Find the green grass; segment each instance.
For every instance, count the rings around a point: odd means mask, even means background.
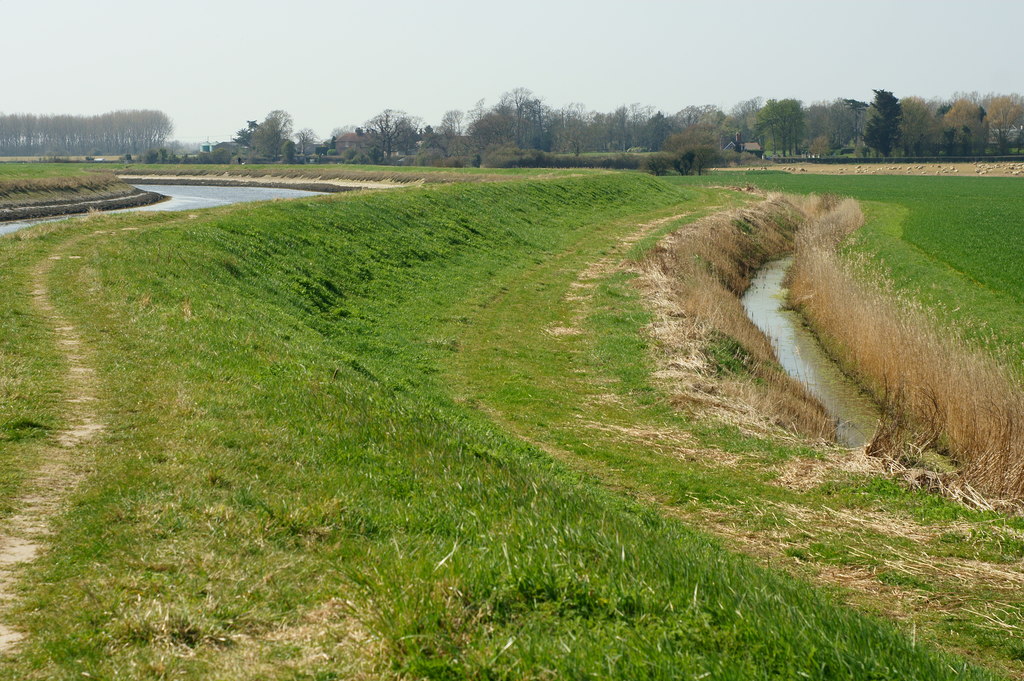
[[[110,167],[106,164],[58,163],[0,163],[0,181],[11,180],[19,180],[29,178],[42,178],[80,176],[100,169],[109,172]]]
[[[884,621],[861,615],[785,572],[765,569],[653,505],[607,489],[617,482],[700,507],[794,501],[797,495],[761,482],[762,471],[728,473],[708,463],[690,465],[614,437],[577,466],[550,455],[554,446],[584,451],[589,438],[563,424],[593,387],[562,370],[578,356],[604,382],[600,391],[638,405],[644,419],[691,430],[699,442],[758,460],[800,454],[722,426],[688,422],[655,397],[638,332],[647,317],[626,276],[600,282],[575,348],[539,341],[538,329],[569,309],[558,304],[580,267],[608,252],[639,222],[730,200],[723,192],[678,189],[649,177],[610,174],[581,179],[442,187],[219,209],[188,215],[113,216],[67,224],[60,233],[30,241],[0,240],[12,284],[22,286],[26,262],[55,250],[81,258],[56,261],[51,282],[55,304],[74,321],[98,356],[105,434],[91,449],[93,472],[81,485],[46,557],[34,568],[19,615],[31,635],[23,652],[0,670],[5,678],[338,678],[357,668],[413,678],[814,678],[827,679],[990,678],[987,673],[912,640]],[[34,386],[18,418],[44,421],[53,396]],[[32,316],[10,342],[23,359],[42,328]],[[44,362],[18,371],[52,382],[60,371]],[[24,299],[3,298],[5,316],[24,314]],[[141,231],[92,234],[100,227],[142,227]],[[537,435],[540,449],[509,433]],[[62,237],[87,236],[61,247]]]
[[[32,287],[27,264],[43,257],[49,244],[0,239],[0,289],[5,292],[0,310],[0,518],[6,517],[13,510],[11,499],[19,493],[26,476],[37,465],[39,445],[64,424],[61,416],[60,375],[64,362],[53,342],[52,331],[38,318],[29,293]]]

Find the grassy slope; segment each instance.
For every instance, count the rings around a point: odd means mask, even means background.
[[[446,364],[449,378],[467,403],[479,406],[516,432],[578,469],[588,471],[613,488],[658,505],[666,514],[688,518],[730,538],[732,545],[822,581],[851,587],[843,595],[866,609],[902,618],[919,636],[1020,672],[1023,648],[988,617],[993,613],[1012,628],[1024,614],[1013,567],[1024,557],[1024,521],[974,512],[932,495],[910,492],[877,477],[834,470],[813,482],[815,470],[828,470],[818,452],[794,445],[748,437],[728,425],[687,417],[669,408],[650,378],[653,368],[643,329],[652,320],[626,272],[612,267],[601,275],[587,265],[595,260],[640,258],[651,242],[648,238],[628,250],[603,245],[567,250],[523,273],[520,286],[474,313],[472,324],[459,336],[461,348]],[[700,215],[696,214],[664,227],[677,228]],[[796,490],[779,479],[797,478]],[[993,576],[1007,568],[1006,580]]]
[[[25,652],[3,668],[7,678],[112,677],[334,678],[335,673],[397,672],[435,678],[548,676],[622,678],[795,678],[949,678],[962,663],[930,651],[882,624],[841,607],[806,585],[723,550],[714,540],[612,493],[495,427],[481,412],[452,402],[438,372],[502,303],[548,283],[534,277],[559,253],[609,250],[639,219],[669,215],[706,198],[642,177],[608,177],[510,185],[458,186],[207,211],[194,220],[182,215],[112,216],[67,225],[64,234],[91,234],[98,226],[143,226],[143,231],[93,235],[64,251],[83,258],[57,261],[52,280],[55,302],[72,316],[102,357],[103,405],[110,428],[93,453],[96,471],[82,486],[49,555],[38,568],[22,614],[33,635]],[[609,337],[628,344],[640,319],[617,320],[618,281],[610,281],[602,324],[622,327]],[[597,348],[627,385],[644,383],[617,348]],[[2,247],[19,259],[58,247],[59,236]],[[513,376],[515,400],[548,404]],[[45,418],[47,398],[37,395],[25,409],[29,418]],[[507,338],[484,334],[478,342],[505,347]],[[662,466],[656,482],[670,485],[672,471]],[[956,678],[986,678],[967,667]],[[522,342],[506,352],[530,354]],[[712,430],[710,440],[737,437]],[[516,319],[530,321],[529,306]]]
[[[208,175],[272,176],[346,179],[437,183],[483,181],[530,177],[578,176],[588,174],[599,174],[607,171],[587,169],[524,169],[464,168],[440,168],[421,166],[386,166],[343,164],[291,165],[269,164],[221,165],[133,164],[122,169],[126,174]]]
[[[9,239],[0,241],[0,290],[5,291],[0,309],[0,519],[12,513],[11,498],[18,493],[27,473],[37,464],[39,445],[47,436],[63,425],[60,413],[60,372],[64,362],[53,342],[51,331],[36,315],[29,292],[32,288],[30,270],[25,266],[42,258],[52,244],[45,240],[22,242]]]

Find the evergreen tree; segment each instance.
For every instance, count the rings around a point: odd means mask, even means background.
[[[874,90],[875,97],[869,110],[865,128],[864,137],[866,144],[887,158],[900,140],[900,126],[902,118],[902,108],[900,102],[890,91],[880,90]]]

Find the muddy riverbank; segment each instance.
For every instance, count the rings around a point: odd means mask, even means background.
[[[71,195],[64,198],[47,198],[4,205],[0,207],[0,223],[87,213],[91,211],[106,211],[140,207],[155,204],[166,199],[160,194],[131,187],[114,191],[91,194],[81,194]]]

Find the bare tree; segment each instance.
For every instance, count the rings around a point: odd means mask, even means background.
[[[717,105],[707,104],[709,105],[692,106],[688,106],[676,113],[674,117],[676,125],[682,130],[693,125],[702,124],[714,126],[718,126],[725,119],[725,115]]]
[[[588,136],[590,126],[593,120],[593,114],[588,113],[582,103],[571,103],[558,110],[555,115],[555,141],[559,150],[568,151],[578,156],[585,147]]]
[[[366,130],[377,142],[385,158],[390,159],[395,151],[408,145],[410,141],[416,134],[416,126],[413,121],[405,112],[391,109],[386,109],[365,123]]]
[[[505,116],[510,120],[514,144],[521,148],[545,148],[550,146],[548,118],[550,110],[529,89],[520,87],[503,94],[498,104],[493,108],[492,112]]]
[[[920,97],[909,96],[901,99],[902,115],[900,125],[900,138],[905,156],[921,156],[933,150],[939,141],[940,128],[935,109]]]
[[[444,158],[463,155],[467,150],[464,132],[465,113],[460,110],[453,109],[445,112],[434,136],[435,147],[439,150]]]
[[[987,118],[990,130],[994,135],[999,155],[1008,153],[1010,142],[1014,132],[1019,128],[1024,118],[1024,102],[1019,95],[993,97],[987,104]]]
[[[974,98],[962,97],[956,100],[945,114],[943,118],[944,128],[950,151],[955,151],[959,146],[959,154],[970,155],[984,149],[987,138],[987,126],[985,122],[985,111],[976,101],[976,92]]]
[[[315,151],[315,147],[320,143],[320,139],[312,129],[308,128],[304,128],[294,135],[298,152],[300,156],[306,157]]]
[[[93,116],[14,114],[0,115],[0,154],[10,155],[63,154],[135,154],[164,144],[173,132],[173,125],[169,117],[161,111],[149,110],[121,110]]]

